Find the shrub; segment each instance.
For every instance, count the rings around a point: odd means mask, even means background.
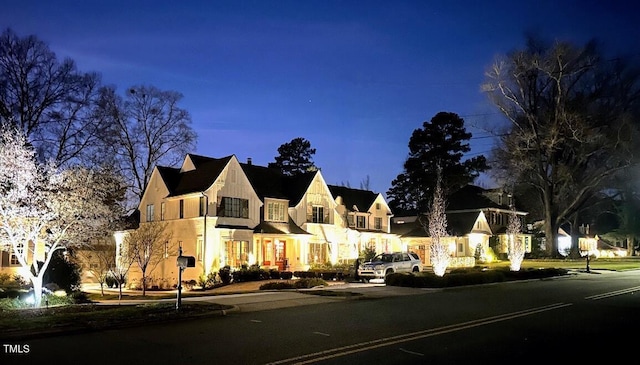
[[[232,272],[233,282],[240,282],[257,281],[262,280],[267,276],[264,270],[260,268],[256,265],[252,265],[251,267],[244,267],[239,270]]]
[[[290,282],[286,282],[282,281],[280,282],[272,282],[266,283],[260,286],[259,289],[262,290],[276,290],[289,289],[293,289],[295,285]]]
[[[280,272],[278,270],[274,269],[270,269],[269,272],[269,278],[272,279],[280,279]]]
[[[186,281],[182,281],[182,286],[187,290],[191,290],[197,285],[197,281],[194,279],[193,279]]]
[[[80,288],[81,280],[81,271],[80,267],[75,260],[73,260],[71,256],[67,256],[63,251],[58,250],[53,253],[50,264],[48,266],[43,278],[43,282],[47,284],[54,283],[67,292],[70,293]]]
[[[318,286],[326,286],[328,285],[323,279],[319,278],[303,278],[294,282],[294,286],[296,289],[311,288]]]
[[[0,310],[16,309],[25,308],[31,307],[32,306],[25,301],[17,298],[3,298],[1,299],[0,300]]]
[[[197,283],[202,289],[208,289],[214,287],[217,282],[217,278],[216,273],[212,272],[205,276],[204,274],[199,276]]]
[[[227,284],[231,283],[232,279],[231,271],[230,266],[227,265],[222,268],[220,268],[219,272],[219,276],[223,284]]]
[[[290,271],[282,271],[284,272],[280,272],[280,278],[286,280],[291,280],[293,276],[293,273]]]
[[[17,274],[12,275],[8,273],[0,273],[0,288],[7,289],[26,289],[30,287],[30,283],[21,276]]]
[[[456,269],[440,278],[432,273],[426,272],[422,272],[418,274],[406,273],[395,273],[386,277],[386,284],[390,286],[419,287],[437,288],[501,282],[509,280],[539,279],[549,277],[566,275],[568,271],[564,269],[530,269],[513,272],[506,268],[488,270],[484,270],[479,267],[472,268]]]

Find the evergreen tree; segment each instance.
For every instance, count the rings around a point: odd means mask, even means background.
[[[293,176],[305,173],[311,171],[316,171],[317,169],[312,160],[312,155],[316,154],[316,149],[312,148],[310,142],[304,138],[298,137],[287,143],[282,144],[278,149],[279,156],[275,156],[275,162],[269,163],[267,167],[280,169],[283,174],[287,176]]]
[[[470,183],[482,172],[489,169],[485,157],[481,155],[462,161],[463,155],[471,150],[468,141],[473,135],[464,128],[464,120],[454,113],[448,112],[439,112],[428,122],[424,122],[422,128],[414,130],[409,141],[409,155],[404,164],[404,171],[392,182],[392,186],[387,193],[392,210],[417,210],[421,212],[428,210],[436,183],[436,169],[438,165],[442,168],[442,185],[445,195],[449,194]]]

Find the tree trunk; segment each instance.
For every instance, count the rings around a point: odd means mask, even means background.
[[[635,256],[634,243],[634,238],[632,235],[628,235],[626,241],[627,239],[627,255],[630,256]]]
[[[143,271],[142,280],[142,295],[143,297],[146,296],[146,277]]]
[[[39,276],[33,276],[32,275],[31,280],[33,287],[34,303],[34,307],[39,308],[41,307],[42,299],[42,292],[43,284],[42,286],[43,279],[42,277],[38,275]]]

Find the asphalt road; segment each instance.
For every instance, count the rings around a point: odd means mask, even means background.
[[[329,299],[286,306],[259,306],[261,296],[253,296],[255,308],[245,307],[221,317],[205,318],[178,323],[170,323],[30,340],[10,345],[29,349],[22,353],[2,353],[1,364],[39,364],[62,361],[67,364],[298,364],[310,363],[333,364],[482,364],[607,362],[635,358],[635,338],[627,333],[636,332],[640,321],[640,271],[619,273],[583,274],[562,278],[439,290],[374,287],[352,289],[373,293],[365,299],[349,300]],[[269,301],[269,295],[262,295],[262,301]]]

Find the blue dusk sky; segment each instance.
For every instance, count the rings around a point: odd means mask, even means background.
[[[441,111],[459,113],[473,137],[469,157],[490,153],[493,139],[488,131],[505,121],[480,90],[485,71],[497,55],[522,47],[527,31],[549,40],[560,39],[582,44],[593,38],[600,40],[606,53],[631,55],[640,53],[640,7],[631,1],[560,0],[516,1],[331,1],[266,1],[119,1],[63,1],[1,0],[0,5],[0,27],[13,29],[20,37],[34,34],[49,45],[59,58],[71,57],[81,71],[101,73],[103,83],[115,85],[120,94],[130,86],[144,84],[184,94],[180,106],[189,111],[198,139],[194,153],[220,158],[234,153],[242,163],[249,157],[260,166],[273,161],[279,146],[297,137],[306,138],[317,151],[313,158],[329,184],[348,184],[356,188],[369,176],[371,190],[385,194],[402,168],[412,131]],[[478,184],[493,188],[491,178],[485,175]]]

